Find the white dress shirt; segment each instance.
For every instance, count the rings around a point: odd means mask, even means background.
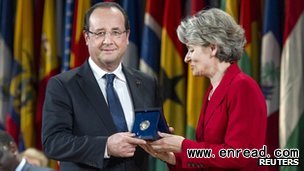
[[[128,88],[126,79],[124,74],[122,71],[122,65],[120,64],[117,69],[111,72],[117,76],[114,79],[113,84],[115,91],[116,91],[124,112],[125,118],[127,125],[129,131],[131,131],[134,121],[134,111],[131,96]],[[94,62],[90,57],[88,61],[91,68],[101,90],[104,96],[106,101],[107,101],[106,88],[106,79],[102,77],[108,73],[97,66]]]
[[[23,157],[21,161],[15,170],[16,171],[22,171],[23,168],[26,163],[26,161]]]

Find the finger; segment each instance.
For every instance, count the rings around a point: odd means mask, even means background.
[[[154,145],[160,145],[164,144],[164,139],[160,139],[158,140],[147,142],[147,144],[151,146]]]
[[[136,148],[129,148],[128,151],[128,153],[134,153],[136,150]]]
[[[163,150],[162,146],[158,145],[151,145],[152,152],[153,150],[156,154],[157,153],[163,152]]]
[[[140,144],[139,146],[146,151],[147,151],[147,149],[146,145],[144,145]]]
[[[128,143],[139,145],[142,145],[147,144],[145,140],[140,139],[136,138],[128,138]]]
[[[125,146],[121,149],[118,151],[118,154],[123,157],[132,157],[134,154],[136,150],[136,148],[130,145],[129,146]]]
[[[144,149],[148,149],[146,150],[151,149],[152,149],[150,145],[146,144],[140,144],[139,146]]]
[[[133,157],[135,152],[136,151],[131,151],[127,153],[126,152],[125,157]]]
[[[123,132],[124,135],[130,137],[134,137],[135,135],[135,133],[127,132]]]
[[[136,144],[126,143],[124,147],[122,148],[130,149],[134,149],[135,150],[137,146]]]
[[[169,131],[170,133],[174,133],[174,128],[173,127],[169,127]]]
[[[171,137],[173,135],[161,132],[158,131],[158,135],[163,138],[166,137]]]
[[[142,148],[148,153],[152,156],[155,157],[155,152],[154,151],[150,149],[148,145],[138,145]]]
[[[148,145],[144,145],[144,147],[146,150],[148,152],[153,155],[156,153],[158,152],[156,151],[151,147],[153,146]]]

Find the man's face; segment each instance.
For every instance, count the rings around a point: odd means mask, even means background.
[[[88,47],[89,52],[92,59],[98,66],[105,70],[112,71],[117,68],[121,61],[126,50],[128,44],[129,30],[126,30],[125,25],[124,26],[125,21],[122,13],[118,9],[114,8],[96,8],[92,13],[89,20],[90,25],[89,30],[85,35],[86,43]]]

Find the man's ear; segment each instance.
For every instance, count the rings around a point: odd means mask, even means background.
[[[15,142],[10,142],[9,145],[9,150],[14,154],[18,154],[19,153],[17,145]]]
[[[129,44],[129,40],[130,32],[130,28],[127,32],[127,44]]]
[[[86,43],[86,45],[88,45],[88,41],[89,37],[87,32],[85,31],[83,31],[83,35]]]

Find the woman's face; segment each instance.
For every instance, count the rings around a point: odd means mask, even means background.
[[[215,49],[210,46],[204,47],[204,46],[189,44],[187,44],[188,51],[184,59],[184,62],[189,64],[189,68],[190,66],[192,71],[193,76],[203,76],[210,77],[212,73],[212,69],[215,65],[214,61]]]

